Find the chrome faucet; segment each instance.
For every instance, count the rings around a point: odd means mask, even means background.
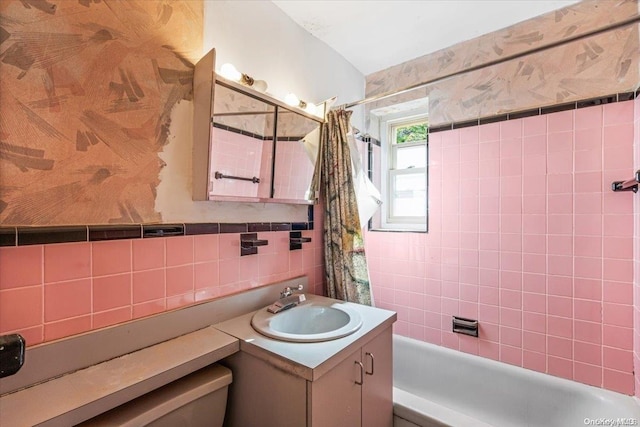
[[[299,291],[303,290],[303,285],[301,284],[299,284],[296,288],[286,287],[284,289],[280,294],[280,298],[285,298],[291,296],[295,291]]]
[[[280,299],[273,304],[267,307],[267,311],[275,314],[293,307],[297,306],[300,302],[304,302],[306,298],[305,298],[304,294],[293,295],[294,292],[303,290],[303,285],[301,284],[296,287],[292,288],[287,286],[280,294]]]

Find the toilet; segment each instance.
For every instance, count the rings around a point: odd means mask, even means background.
[[[112,426],[135,427],[143,426],[166,427],[188,426],[193,427],[222,427],[225,415],[228,387],[232,380],[232,374],[229,369],[220,365],[213,364],[155,390],[78,425],[81,426]]]

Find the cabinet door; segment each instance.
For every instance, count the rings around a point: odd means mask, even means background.
[[[361,385],[357,384],[364,377],[364,373],[361,369],[360,362],[360,348],[350,355],[343,361],[316,381],[307,383],[309,388],[309,426],[316,427],[352,427],[361,425]]]
[[[392,360],[392,328],[389,327],[375,338],[363,346],[361,356],[365,371],[365,376],[362,391],[362,426],[371,427],[391,427],[393,423],[393,412],[392,389],[393,385]]]

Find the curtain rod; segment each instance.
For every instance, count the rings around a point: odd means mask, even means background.
[[[573,36],[551,43],[494,60],[428,80],[420,83],[411,85],[396,91],[371,96],[355,102],[348,103],[342,106],[338,106],[338,108],[349,108],[388,98],[393,96],[400,95],[413,90],[425,87],[431,84],[474,71],[499,64],[529,55],[537,53],[566,44],[579,40],[622,28],[636,23],[640,22],[640,15],[636,16],[614,24],[591,31]]]

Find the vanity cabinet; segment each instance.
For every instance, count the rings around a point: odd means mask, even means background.
[[[232,427],[256,426],[271,427],[353,427],[357,426],[376,427],[391,427],[393,423],[392,380],[392,329],[389,325],[379,333],[371,332],[363,337],[363,343],[358,349],[346,349],[327,362],[334,365],[316,379],[309,380],[297,375],[286,361],[277,359],[264,360],[242,351],[228,358],[223,362],[233,370],[234,380],[231,386],[225,426]],[[284,343],[284,345],[308,345]]]
[[[391,326],[349,356],[326,374],[310,384],[308,397],[310,416],[307,425],[313,427],[355,426],[374,427],[391,427],[393,422],[392,387],[392,341]]]

